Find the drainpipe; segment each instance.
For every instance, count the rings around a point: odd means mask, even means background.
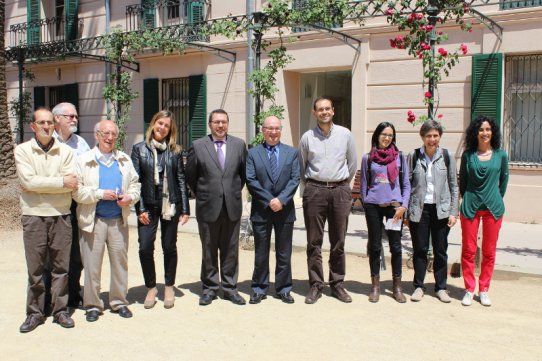
[[[255,134],[254,127],[254,101],[253,96],[249,93],[254,87],[253,82],[247,80],[246,97],[246,123],[247,143],[251,144],[250,143]],[[253,32],[253,28],[251,24],[248,29],[247,40],[247,55],[246,72],[247,76],[253,72],[254,66]],[[246,14],[251,17],[255,10],[255,0],[246,0]]]

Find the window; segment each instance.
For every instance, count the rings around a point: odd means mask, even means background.
[[[186,147],[189,143],[189,77],[184,78],[164,79],[162,81],[162,109],[166,109],[173,113],[176,121],[178,134],[177,135],[178,143]]]
[[[505,145],[509,151],[510,162],[536,164],[542,166],[542,54],[535,55],[513,56],[506,57],[505,66],[505,79],[504,110],[505,114],[504,121],[504,133]]]
[[[540,6],[542,5],[542,0],[501,0],[501,9],[512,9],[529,7]]]
[[[55,0],[54,3],[54,11],[55,21],[54,20],[55,27],[55,32],[54,37],[58,39],[59,38],[63,38],[64,36],[64,31],[65,11],[64,0]]]

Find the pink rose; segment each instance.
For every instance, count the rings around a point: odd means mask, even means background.
[[[428,91],[426,91],[424,95],[425,95],[426,98],[431,98],[432,97],[432,93]]]
[[[439,54],[443,56],[444,57],[448,55],[448,52],[443,48],[439,48],[438,50]]]

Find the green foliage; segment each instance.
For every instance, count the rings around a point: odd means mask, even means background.
[[[28,83],[33,82],[36,76],[30,71],[24,68],[23,79],[24,83],[23,87],[22,100],[22,105],[19,97],[13,97],[9,102],[8,106],[10,114],[17,119],[14,130],[15,133],[22,131],[19,127],[19,118],[22,113],[23,117],[23,125],[31,123],[32,119],[33,106],[32,101],[32,97],[31,92],[27,91]]]
[[[157,49],[165,54],[169,54],[175,52],[183,52],[185,48],[185,44],[181,39],[169,37],[166,34],[149,29],[144,31],[132,32],[124,32],[120,29],[116,27],[106,38],[104,42],[105,53],[107,60],[118,65],[123,61],[133,62],[135,59],[134,54],[149,49]],[[123,70],[119,66],[114,72],[109,75],[108,81],[102,92],[103,97],[110,102],[115,112],[115,119],[119,129],[119,133],[116,145],[117,149],[123,149],[126,136],[126,125],[129,120],[133,101],[140,95],[131,88],[132,72]],[[108,114],[108,118],[111,118],[111,114]]]

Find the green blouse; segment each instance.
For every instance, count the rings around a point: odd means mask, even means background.
[[[460,193],[462,197],[462,202],[460,207],[460,211],[463,216],[468,219],[473,219],[477,210],[489,210],[497,220],[504,214],[505,209],[503,198],[507,187],[509,176],[508,158],[506,153],[503,149],[498,149],[493,151],[492,157],[487,161],[480,161],[476,153],[471,151],[465,151],[462,155],[462,159],[460,169]]]

